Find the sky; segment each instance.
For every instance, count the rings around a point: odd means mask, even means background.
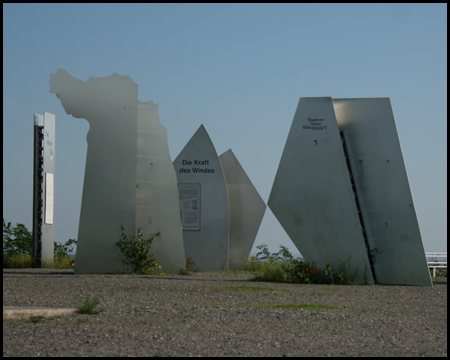
[[[55,94],[50,93],[50,74],[61,68],[76,78],[86,81],[92,76],[129,75],[138,86],[139,100],[157,102],[161,122],[167,128],[170,153],[173,161],[202,123],[205,127],[219,155],[231,148],[263,199],[267,202],[296,108],[300,97],[329,96],[336,98],[390,97],[423,241],[426,251],[447,252],[447,4],[15,4],[3,4],[3,216],[6,222],[22,223],[32,230],[33,136],[33,114],[47,112],[56,114],[55,227],[55,240],[64,243],[70,238],[77,238],[87,145],[88,122],[66,114]],[[256,246],[266,244],[272,253],[284,245],[295,254],[299,252],[268,207],[251,252],[257,252]]]

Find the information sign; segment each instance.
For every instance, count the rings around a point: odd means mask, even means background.
[[[201,184],[197,183],[180,183],[178,186],[179,194],[180,206],[182,230],[200,231],[200,220],[201,192]]]
[[[46,200],[45,203],[45,224],[53,224],[53,220],[54,198],[54,174],[52,173],[46,173],[45,176],[45,184],[46,188],[45,195]]]

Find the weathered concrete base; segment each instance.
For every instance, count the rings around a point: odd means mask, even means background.
[[[3,319],[27,319],[33,316],[42,316],[47,317],[76,314],[80,311],[75,308],[31,308],[8,306],[3,306]]]

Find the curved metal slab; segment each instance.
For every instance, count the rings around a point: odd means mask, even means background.
[[[333,99],[338,124],[344,135],[368,239],[371,248],[378,248],[374,264],[377,282],[381,284],[432,286],[414,206],[393,114],[389,98],[363,98],[361,99]]]
[[[321,98],[301,98],[298,105],[286,143],[267,206],[269,206],[304,258],[322,269],[330,263],[336,271],[344,264],[349,261],[355,276],[355,283],[373,283],[373,279],[349,176],[331,97]]]
[[[226,184],[221,164],[213,144],[205,128],[202,124],[200,127],[177,157],[173,163],[176,171],[179,185],[180,206],[181,210],[185,255],[193,260],[201,271],[213,271],[228,270],[228,260],[229,252],[228,248],[229,230],[229,208]]]
[[[158,105],[151,101],[145,102],[138,101],[137,149],[137,176],[136,199],[136,228],[142,228],[143,238],[149,238],[159,231],[161,236],[155,238],[152,244],[151,252],[165,272],[178,272],[180,268],[185,269],[185,255],[181,225],[177,183],[177,177],[170,156],[167,137],[167,129],[161,124],[157,110]]]
[[[77,246],[75,273],[110,273],[131,271],[122,264],[122,255],[115,242],[121,239],[120,223],[124,225],[127,233],[135,233],[136,193],[137,120],[138,106],[137,86],[130,77],[115,74],[105,78],[91,78],[86,82],[76,79],[63,70],[59,68],[56,74],[51,74],[50,92],[55,93],[60,100],[67,114],[88,120],[90,127],[87,137],[88,146]]]
[[[225,176],[228,193],[230,216],[229,251],[229,270],[244,270],[266,209],[266,205],[244,170],[231,149],[219,156]]]

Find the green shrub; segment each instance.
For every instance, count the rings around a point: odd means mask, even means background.
[[[10,221],[7,225],[3,218],[3,268],[27,268],[40,267],[41,265],[33,257],[33,235],[23,224],[17,223],[15,227],[12,227]],[[73,251],[73,245],[77,243],[75,239],[69,239],[65,244],[61,244],[54,242],[54,261],[44,261],[42,265],[50,268],[69,269],[73,269],[75,262],[68,253]]]
[[[258,272],[263,269],[262,268],[264,265],[264,263],[256,256],[250,256],[245,266],[245,271],[254,272]]]
[[[275,260],[267,260],[264,264],[259,272],[255,277],[255,280],[260,281],[282,282],[286,282],[286,273],[282,265],[279,261]]]
[[[73,250],[73,245],[77,245],[77,241],[74,239],[69,239],[66,243],[62,244],[61,244],[54,242],[54,256],[57,258],[62,259],[70,257],[69,253],[74,251]]]
[[[155,237],[160,236],[160,232],[158,232],[152,237],[148,239],[144,239],[141,232],[141,228],[138,228],[137,233],[134,233],[129,236],[126,235],[123,225],[121,227],[122,239],[116,243],[125,257],[123,260],[124,264],[131,265],[134,273],[146,273],[158,267],[160,268],[156,260],[150,252],[151,245]]]
[[[250,257],[246,265],[246,270],[257,272],[255,276],[255,281],[261,281],[284,282],[308,284],[349,284],[353,283],[355,273],[351,273],[350,260],[345,261],[342,265],[339,271],[334,272],[329,264],[323,270],[319,270],[314,264],[310,264],[301,258],[294,258],[285,246],[280,245],[280,251],[277,253],[270,254],[267,245],[263,244],[256,247],[259,251],[256,256]]]
[[[79,312],[82,314],[97,314],[101,313],[104,309],[96,309],[96,308],[100,302],[99,298],[93,297],[92,300],[88,297],[87,297],[84,302],[82,306],[79,307]]]
[[[26,227],[22,224],[18,223],[15,227],[11,227],[11,223],[6,224],[3,217],[3,254],[8,256],[15,255],[27,255],[25,254],[33,255],[33,238],[32,233],[28,231]]]
[[[69,239],[65,244],[54,243],[54,260],[52,264],[48,264],[53,268],[64,269],[73,269],[75,265],[75,259],[68,254],[73,252],[73,246],[77,244],[77,241],[74,239]]]

